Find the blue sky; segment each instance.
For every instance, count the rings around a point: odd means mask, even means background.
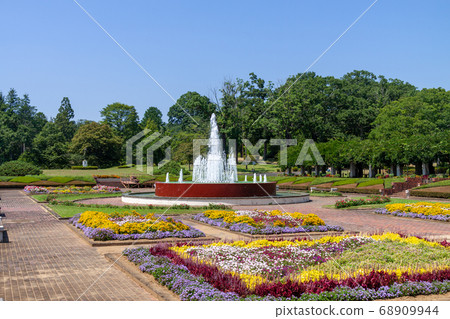
[[[276,84],[284,82],[288,76],[303,72],[374,0],[340,1],[195,1],[157,1],[77,0],[104,28],[110,32],[175,99],[190,90],[212,97],[212,89],[219,88],[225,79],[246,78],[250,72]],[[100,120],[100,110],[108,104],[118,102],[134,105],[141,117],[148,106],[158,106],[165,116],[173,101],[140,69],[125,54],[72,0],[18,0],[2,2],[0,24],[2,32],[0,51],[0,90],[5,94],[14,87],[20,95],[29,93],[32,104],[49,116],[55,116],[63,96],[68,96],[75,111],[76,119]],[[450,18],[450,1],[403,1],[379,0],[374,6],[311,70],[321,75],[340,76],[355,69],[364,69],[389,78],[398,78],[419,87],[442,87],[450,90]]]

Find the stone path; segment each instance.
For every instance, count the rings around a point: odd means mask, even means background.
[[[150,293],[131,280],[122,272],[114,267],[109,268],[111,264],[94,248],[90,246],[69,230],[66,226],[25,195],[20,190],[0,190],[0,200],[1,212],[7,216],[3,220],[5,226],[8,230],[10,243],[0,243],[0,297],[7,301],[20,300],[155,300]]]

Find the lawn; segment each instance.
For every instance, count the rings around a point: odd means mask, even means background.
[[[100,211],[105,213],[110,214],[114,212],[122,212],[134,210],[133,209],[121,207],[108,207],[88,206],[78,207],[80,206],[58,205],[53,205],[49,204],[48,207],[52,209],[56,213],[60,216],[64,218],[72,217],[77,214],[82,213],[86,211]],[[151,208],[145,207],[139,208],[134,209],[144,215],[150,213],[170,215],[183,214],[197,214],[202,212],[206,209],[199,207],[201,208],[182,209],[163,207]]]
[[[247,165],[247,169],[245,165],[238,164],[237,167],[238,172],[244,172],[253,173],[253,169],[257,174],[262,174],[270,172],[276,172],[279,168],[279,166],[274,164],[268,164],[260,165],[262,164],[251,165]]]
[[[357,187],[364,187],[368,186],[384,184],[384,183],[383,179],[371,179],[364,181],[360,183],[359,183]]]
[[[90,194],[41,194],[31,195],[33,198],[39,202],[46,202],[49,195],[54,199],[60,201],[74,201],[78,200],[95,198],[114,197],[118,197],[122,195],[122,193],[94,193]]]

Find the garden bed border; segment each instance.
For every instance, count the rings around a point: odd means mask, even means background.
[[[227,232],[245,237],[253,240],[266,239],[281,239],[279,238],[288,239],[292,239],[302,237],[302,236],[314,238],[314,239],[319,238],[326,236],[334,236],[345,235],[360,234],[360,232],[355,232],[337,231],[315,232],[303,232],[295,233],[265,234],[261,234],[254,235],[246,233],[238,232],[217,226],[212,225],[198,221],[190,217],[189,220],[200,225],[207,226],[219,230]]]
[[[128,260],[127,257],[122,254],[116,254],[108,253],[103,256],[121,271],[131,278],[135,282],[146,290],[154,297],[159,301],[181,301],[178,295],[177,295],[165,286],[164,286],[157,282],[153,276],[147,273],[140,270],[138,265]]]
[[[211,236],[188,238],[170,237],[158,239],[137,239],[117,240],[99,241],[95,241],[85,236],[82,230],[68,222],[64,222],[65,225],[86,242],[93,247],[121,246],[129,246],[150,245],[162,243],[176,243],[204,241],[205,242],[215,242],[220,240],[220,238]]]

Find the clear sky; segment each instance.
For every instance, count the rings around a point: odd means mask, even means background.
[[[212,89],[219,88],[224,79],[247,78],[250,71],[277,84],[285,81],[288,76],[303,72],[374,0],[336,1],[262,1],[231,0],[223,1],[161,1],[77,0],[145,68],[175,99],[190,90],[212,97]],[[148,106],[157,106],[165,116],[173,101],[71,0],[17,0],[2,1],[0,23],[1,36],[0,57],[0,91],[6,94],[10,88],[15,88],[21,96],[28,92],[32,103],[48,116],[55,116],[63,96],[68,96],[75,111],[76,119],[100,120],[100,110],[108,104],[118,102],[135,106],[141,117]],[[338,77],[355,69],[364,69],[389,78],[399,78],[420,88],[439,87],[450,89],[450,1],[379,0],[372,8],[311,70],[321,75],[332,75]]]

